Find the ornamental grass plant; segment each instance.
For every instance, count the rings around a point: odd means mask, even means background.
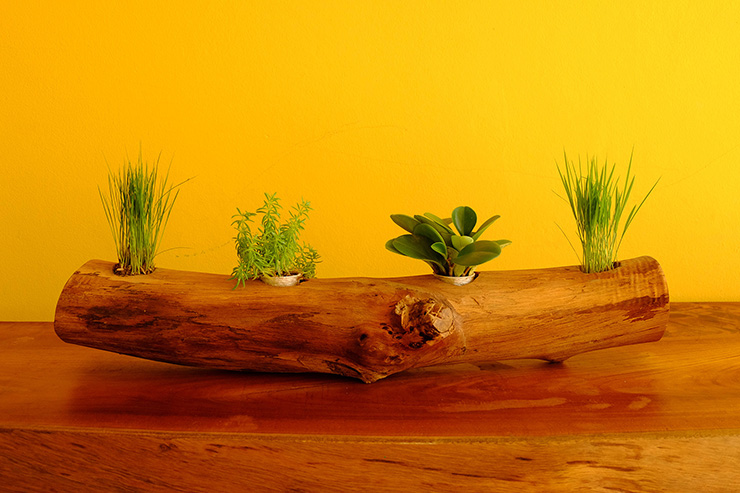
[[[168,185],[169,167],[163,179],[158,179],[159,156],[153,166],[143,162],[141,149],[136,164],[127,159],[117,174],[109,169],[107,197],[99,190],[104,209],[114,240],[118,258],[118,263],[114,269],[116,274],[123,275],[149,274],[155,270],[154,258],[157,254],[173,206],[179,192],[178,188],[182,183],[175,185]]]
[[[634,176],[631,176],[632,154],[627,169],[627,173],[621,188],[618,179],[615,175],[615,165],[609,167],[606,161],[600,167],[595,156],[586,159],[586,163],[581,163],[580,158],[577,166],[569,160],[564,152],[564,170],[558,164],[558,170],[565,192],[566,197],[576,221],[578,236],[582,247],[581,268],[584,273],[600,272],[612,269],[616,266],[618,250],[628,228],[642,206],[657,184],[657,181],[638,205],[634,205],[625,216],[628,201],[634,185]],[[578,253],[571,242],[571,247]],[[620,224],[624,218],[624,225]]]

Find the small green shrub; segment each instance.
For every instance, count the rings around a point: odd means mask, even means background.
[[[233,270],[231,279],[237,279],[237,287],[248,280],[266,276],[273,277],[300,274],[307,278],[315,277],[315,265],[319,262],[320,256],[310,245],[298,243],[300,234],[311,210],[310,203],[304,200],[293,207],[287,220],[281,224],[280,211],[282,207],[276,194],[265,194],[264,205],[254,213],[238,211],[232,223],[237,231],[235,241],[238,260],[238,264]],[[252,217],[258,214],[262,215],[259,227],[256,232],[252,231]]]
[[[172,186],[168,185],[169,167],[163,180],[158,180],[159,156],[151,169],[148,163],[144,163],[140,149],[137,163],[133,164],[128,159],[117,175],[109,170],[108,184],[109,190],[108,198],[98,189],[104,209],[114,240],[118,258],[118,264],[113,271],[120,275],[148,274],[155,270],[154,259],[157,254],[172,208],[179,192],[175,190],[183,183]]]
[[[620,226],[634,182],[634,177],[630,176],[632,161],[631,155],[624,183],[620,189],[619,178],[615,176],[615,164],[610,169],[605,161],[603,166],[599,166],[595,156],[588,160],[584,168],[579,158],[578,168],[569,160],[564,152],[564,170],[558,169],[565,193],[576,222],[578,235],[582,247],[581,270],[587,273],[611,270],[616,264],[618,251],[627,229],[646,200],[657,184],[657,181],[638,205],[632,207],[628,214],[622,227]]]
[[[430,265],[434,273],[439,275],[459,277],[473,274],[476,267],[499,256],[503,247],[510,244],[510,240],[479,240],[481,234],[501,216],[496,215],[488,219],[474,232],[478,217],[472,208],[465,206],[454,208],[451,218],[443,219],[431,213],[412,216],[397,214],[391,215],[391,219],[398,225],[409,233],[390,240],[385,245],[389,251],[423,261]],[[448,225],[454,223],[457,233]]]

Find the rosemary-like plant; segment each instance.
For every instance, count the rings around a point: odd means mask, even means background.
[[[105,212],[114,240],[118,258],[118,263],[113,271],[120,275],[148,274],[155,270],[154,258],[157,254],[172,208],[179,192],[174,190],[183,183],[172,186],[168,185],[169,167],[163,180],[158,180],[159,155],[153,167],[143,161],[142,154],[140,150],[137,164],[133,164],[128,159],[117,174],[109,170],[108,184],[110,189],[108,197],[98,188]]]
[[[238,214],[234,215],[233,224],[238,233],[235,239],[238,264],[233,270],[231,279],[237,279],[237,287],[248,280],[266,276],[273,277],[300,274],[307,278],[315,277],[315,264],[319,262],[320,256],[310,245],[298,243],[300,234],[311,210],[310,203],[304,200],[294,206],[290,212],[290,217],[282,224],[280,212],[282,207],[276,194],[265,194],[264,204],[255,213],[242,211],[237,208]],[[262,215],[259,228],[254,233],[251,227],[252,217],[258,214]]]
[[[557,166],[566,196],[576,221],[578,236],[582,247],[581,268],[583,272],[589,273],[610,270],[616,266],[618,251],[627,229],[646,200],[657,184],[657,181],[638,205],[632,207],[627,215],[623,226],[620,226],[634,183],[634,176],[631,176],[632,154],[630,159],[623,185],[619,187],[619,178],[615,176],[615,164],[609,168],[606,161],[600,167],[595,156],[588,160],[584,167],[579,159],[578,167],[568,159],[564,152],[564,170]],[[571,243],[571,247],[578,253]]]

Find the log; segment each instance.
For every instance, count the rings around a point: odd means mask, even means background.
[[[478,363],[527,358],[561,362],[582,352],[660,340],[670,315],[667,283],[659,263],[648,256],[623,261],[614,271],[586,274],[577,266],[525,270],[481,272],[473,283],[463,287],[446,284],[429,275],[397,278],[357,278],[313,279],[291,288],[271,287],[256,280],[234,290],[234,282],[223,275],[162,269],[145,276],[120,277],[113,273],[113,263],[92,259],[73,274],[63,289],[56,308],[54,327],[58,336],[66,342],[153,360],[207,368],[269,372],[322,372],[357,378],[368,383],[408,369],[449,363]]]

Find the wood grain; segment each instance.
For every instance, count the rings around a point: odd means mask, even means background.
[[[236,290],[226,276],[161,269],[147,276],[122,277],[114,275],[111,262],[89,261],[70,278],[60,296],[55,315],[55,330],[63,341],[149,359],[209,368],[274,372],[318,372],[338,374],[372,382],[407,369],[454,363],[487,363],[511,359],[538,359],[560,362],[586,351],[659,340],[665,330],[669,308],[667,284],[659,264],[650,257],[625,260],[619,268],[605,273],[583,274],[577,266],[516,271],[484,272],[470,285],[459,287],[447,285],[429,276],[388,279],[315,279],[292,288],[275,288],[256,281]]]
[[[182,367],[64,344],[55,336],[52,323],[0,323],[0,491],[362,491],[371,487],[375,491],[512,491],[739,491],[740,483],[740,303],[673,303],[665,336],[658,342],[580,354],[557,366],[528,359],[491,364],[455,364],[409,370],[370,385],[335,375],[242,373]]]
[[[55,431],[0,431],[0,474],[7,491],[152,491],[157,492],[298,491],[302,492],[393,491],[507,492],[516,491],[556,492],[732,492],[740,489],[740,435],[589,436],[553,439],[407,440],[355,440],[303,438],[125,432],[113,435],[95,431]]]

